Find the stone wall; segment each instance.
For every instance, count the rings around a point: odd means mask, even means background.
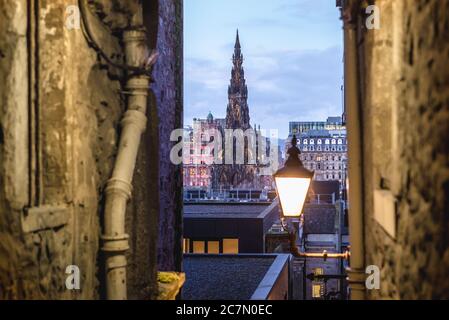
[[[169,271],[180,271],[182,267],[182,203],[183,199],[182,190],[182,167],[173,165],[170,160],[170,151],[175,142],[170,142],[170,135],[173,129],[183,128],[183,45],[182,21],[183,11],[183,2],[179,0],[159,0],[159,18],[157,48],[159,55],[158,61],[154,69],[153,73],[156,80],[152,87],[155,94],[158,107],[159,127],[160,176],[158,181],[160,194],[160,215],[158,249],[158,265],[160,270]]]
[[[381,289],[368,291],[369,298],[416,299],[449,298],[449,149],[447,141],[449,134],[449,71],[447,64],[449,53],[449,2],[436,0],[376,0],[371,2],[380,7],[381,25],[380,30],[365,30],[363,18],[359,16],[359,53],[364,152],[363,159],[366,265],[378,265],[381,271]]]
[[[71,29],[66,26],[67,6],[76,5],[79,1],[54,0],[32,1],[8,1],[0,3],[0,29],[6,31],[1,33],[0,42],[0,298],[25,299],[94,299],[103,297],[104,283],[102,258],[99,252],[104,196],[103,189],[111,174],[120,132],[119,123],[125,109],[126,98],[122,91],[123,72],[107,64],[88,43],[82,29]],[[155,96],[150,95],[148,116],[149,120],[148,129],[143,137],[135,171],[133,196],[127,211],[126,229],[130,236],[130,249],[128,253],[128,293],[130,298],[154,298],[156,279],[156,250],[159,208],[158,137],[159,127]],[[119,42],[120,32],[127,24],[138,3],[132,0],[114,1],[90,1],[92,30],[101,48],[116,62],[122,62],[123,52]],[[154,48],[159,18],[157,1],[146,1],[145,23],[149,31],[149,45]],[[173,5],[162,3],[160,20],[165,22],[168,36],[172,27],[182,30],[180,17],[181,7],[175,6],[178,14],[173,20],[168,15],[174,14]],[[81,289],[73,291],[65,288],[67,265],[78,265],[81,275]],[[160,43],[166,53],[177,52],[180,44],[165,37]],[[167,104],[162,111],[182,119],[182,105]],[[168,65],[161,65],[155,72],[155,80],[161,91],[166,81],[164,68]],[[172,86],[181,86],[180,78],[171,76]],[[165,210],[168,216],[175,217],[173,206]],[[170,69],[173,74],[179,70],[180,64]],[[166,169],[164,178],[174,172]],[[182,98],[178,90],[176,97],[178,102]]]

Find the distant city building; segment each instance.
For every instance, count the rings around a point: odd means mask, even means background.
[[[210,187],[212,174],[212,165],[214,158],[213,150],[208,150],[208,142],[206,141],[202,142],[201,137],[210,130],[221,130],[224,126],[226,120],[224,119],[214,118],[210,111],[206,119],[193,118],[193,126],[186,128],[189,143],[183,146],[188,149],[183,154],[183,179],[185,187]],[[200,135],[197,146],[194,143],[194,134]]]
[[[265,236],[268,231],[275,221],[279,220],[279,209],[277,203],[233,203],[227,202],[220,203],[216,202],[214,203],[184,203],[183,216],[184,226],[183,230],[184,238],[184,253],[209,254],[229,254],[252,253],[265,253]]]
[[[312,130],[344,130],[345,127],[342,121],[342,118],[337,116],[338,117],[328,117],[326,121],[316,122],[312,122],[308,121],[304,122],[290,122],[289,127],[289,134],[291,135],[295,134],[296,135]]]
[[[290,132],[289,137],[286,143],[286,150],[291,146],[290,141],[293,135],[296,135],[298,142],[298,147],[301,152],[301,159],[306,168],[315,172],[314,179],[320,181],[339,181],[343,189],[346,184],[347,170],[347,144],[346,129],[342,124],[341,117],[329,117],[326,122],[290,122]]]

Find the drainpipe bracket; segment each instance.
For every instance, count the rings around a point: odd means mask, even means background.
[[[131,77],[127,80],[126,87],[127,90],[141,90],[143,94],[148,95],[149,85],[151,77],[144,75],[138,75],[140,76],[135,76]]]
[[[356,269],[348,267],[346,269],[348,276],[348,284],[349,282],[351,288],[353,289],[360,290],[365,290],[365,288],[366,274],[364,270],[360,269]]]
[[[124,43],[138,41],[138,42],[142,42],[146,41],[146,32],[144,27],[137,27],[137,28],[125,30],[123,33],[123,37],[122,38]]]
[[[128,241],[129,235],[127,234],[124,234],[115,236],[106,235],[102,235],[101,238],[103,241],[103,245],[101,249],[102,251],[107,252],[123,252],[129,249],[129,246]]]
[[[105,193],[108,194],[118,193],[125,197],[127,199],[131,198],[132,189],[132,185],[126,181],[120,179],[114,178],[110,179],[109,179],[107,183],[107,187],[105,189]]]

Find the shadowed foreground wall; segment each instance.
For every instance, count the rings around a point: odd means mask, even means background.
[[[364,210],[366,265],[378,265],[381,271],[381,290],[368,290],[369,298],[417,299],[449,298],[449,145],[447,140],[449,136],[449,1],[431,0],[376,0],[371,2],[380,7],[381,24],[379,30],[367,30],[360,15],[358,26],[361,100],[364,154]]]
[[[104,198],[103,189],[113,167],[120,130],[120,120],[124,112],[126,97],[121,91],[124,77],[122,71],[109,66],[88,43],[81,29],[71,29],[66,26],[67,6],[78,1],[48,0],[36,1],[8,0],[0,3],[0,147],[0,299],[32,299],[37,298],[70,299],[74,298],[94,299],[103,297],[104,283],[102,258],[99,252]],[[141,143],[133,184],[133,196],[127,210],[126,228],[130,236],[130,249],[128,253],[128,293],[130,298],[152,298],[156,290],[156,252],[159,208],[158,137],[159,126],[155,97],[150,94],[148,127]],[[122,62],[123,54],[119,38],[130,17],[140,4],[137,0],[109,1],[90,1],[92,31],[104,52],[116,62]],[[147,1],[144,15],[149,33],[149,45],[155,46],[159,16],[157,1]],[[76,265],[81,269],[81,290],[67,290],[65,286],[67,265]],[[28,220],[34,208],[44,208],[43,223],[27,230],[31,225]],[[161,68],[155,75],[155,82],[164,85],[164,74]],[[161,39],[161,43],[169,53],[176,44],[172,41],[165,43]],[[165,106],[166,112],[177,116],[174,105]],[[167,29],[172,24],[179,26],[177,18],[166,21]],[[56,215],[52,212],[54,207],[61,208]],[[166,215],[174,216],[169,210]],[[180,104],[177,110],[182,111]]]

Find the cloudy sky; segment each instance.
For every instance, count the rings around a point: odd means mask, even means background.
[[[341,115],[342,105],[341,89],[343,72],[342,39],[341,21],[334,0],[184,0],[184,95],[185,124],[189,125],[194,117],[205,118],[210,110],[217,117],[225,117],[227,102],[227,87],[229,83],[232,64],[231,60],[235,38],[236,29],[238,28],[244,57],[244,67],[249,93],[249,103],[251,124],[257,123],[266,129],[279,129],[280,138],[287,137],[289,121],[324,121],[328,116]]]

